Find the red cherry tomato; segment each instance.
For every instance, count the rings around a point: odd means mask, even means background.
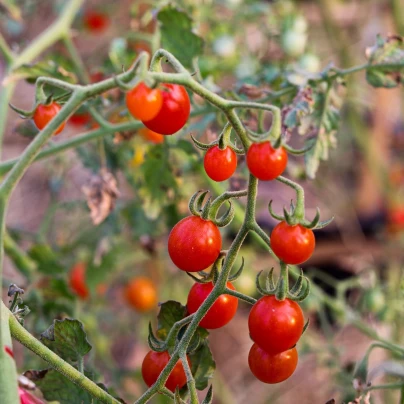
[[[204,270],[214,263],[219,256],[222,245],[222,240],[220,232],[218,228],[213,222],[205,220],[196,216],[190,216],[183,219],[175,225],[170,234],[168,240],[168,251],[171,258],[175,265],[180,269],[189,272],[194,272]]]
[[[71,288],[74,292],[78,296],[83,299],[87,299],[89,296],[89,291],[86,284],[85,279],[86,267],[85,263],[79,262],[74,265],[71,270],[69,276],[69,283]]]
[[[142,121],[146,127],[155,132],[165,135],[170,135],[175,133],[183,127],[187,121],[190,113],[190,100],[186,90],[183,86],[175,84],[168,84],[166,83],[161,85],[161,93],[163,97],[163,101],[162,106],[158,114],[152,120],[142,120]]]
[[[89,123],[91,119],[91,117],[89,113],[88,112],[85,112],[81,113],[76,113],[71,116],[69,120],[69,123],[76,126],[83,126]]]
[[[106,29],[109,24],[109,20],[108,16],[102,13],[94,11],[89,11],[85,13],[84,18],[84,22],[89,31],[94,33],[98,33]]]
[[[272,354],[265,351],[256,344],[251,347],[249,354],[248,361],[250,369],[254,376],[262,382],[270,384],[274,384],[282,382],[289,378],[294,372],[297,366],[298,360],[298,356],[296,348],[291,349],[277,354]]]
[[[149,351],[145,357],[142,364],[142,375],[145,382],[149,387],[153,385],[166,365],[170,361],[170,356],[167,351],[161,352]],[[180,360],[179,360],[170,374],[164,386],[174,393],[177,386],[181,389],[186,383],[186,377],[184,369],[182,364]],[[188,363],[190,364],[189,358],[187,356]]]
[[[138,85],[128,92],[126,94],[126,104],[129,111],[136,119],[143,121],[147,121],[151,120],[157,116],[161,109],[163,104],[163,97],[162,93],[159,88],[152,89],[148,87],[143,83],[139,83]]]
[[[157,306],[157,293],[156,288],[153,282],[149,279],[145,277],[138,277],[131,280],[126,287],[125,292],[125,297],[130,306],[141,312],[146,312]]]
[[[288,225],[285,221],[281,221],[272,231],[270,239],[271,243],[271,247],[276,256],[287,264],[301,264],[310,258],[313,253],[315,246],[315,239],[313,231],[299,224],[292,226]]]
[[[26,390],[20,387],[18,387],[18,391],[20,400],[20,404],[45,404],[44,402]]]
[[[164,135],[154,132],[147,128],[141,128],[138,132],[144,139],[151,142],[155,144],[159,144],[164,142]]]
[[[236,169],[237,165],[237,157],[235,152],[229,147],[226,147],[223,151],[217,145],[210,148],[206,153],[204,159],[204,167],[207,174],[214,181],[218,182],[226,180],[232,176]]]
[[[60,104],[53,102],[48,105],[39,104],[36,109],[34,113],[33,119],[38,129],[41,130],[57,115],[61,108]],[[66,123],[62,123],[59,127],[54,134],[56,135],[60,133],[63,129]]]
[[[273,354],[282,352],[293,347],[301,337],[304,326],[304,320],[303,313],[299,305],[290,299],[286,299],[281,301],[277,300],[275,296],[264,296],[255,303],[250,312],[248,322],[249,330],[251,339],[263,349],[268,352]]]
[[[283,147],[273,148],[269,141],[259,143],[253,143],[248,150],[246,158],[248,168],[251,174],[258,178],[260,180],[268,181],[274,179],[283,173],[287,165],[288,159],[287,153]]]
[[[231,321],[236,313],[238,305],[238,299],[233,296],[224,294],[219,296],[219,297],[208,311],[201,321],[199,325],[207,329],[214,329],[222,327]],[[187,307],[189,314],[195,313],[206,299],[212,290],[214,286],[212,282],[204,284],[195,283],[188,294]],[[227,282],[227,287],[232,290],[235,290],[234,286],[229,282]]]

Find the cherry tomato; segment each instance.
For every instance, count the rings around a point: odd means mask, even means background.
[[[258,178],[260,180],[268,181],[274,179],[283,173],[287,165],[288,159],[287,153],[283,147],[273,148],[269,141],[259,143],[253,143],[248,150],[246,158],[248,168],[251,174]]]
[[[60,104],[53,102],[48,105],[39,104],[36,109],[34,113],[33,119],[38,129],[41,130],[57,115],[61,108]],[[54,134],[56,135],[60,133],[63,129],[66,123],[62,123],[59,127]]]
[[[271,243],[271,247],[276,256],[287,264],[301,264],[310,258],[313,253],[315,246],[315,239],[313,231],[299,224],[292,226],[288,225],[284,220],[273,228],[270,239]]]
[[[91,118],[90,114],[88,112],[85,112],[81,113],[76,113],[71,116],[68,122],[76,126],[83,126],[90,122]]]
[[[275,296],[264,296],[255,303],[250,312],[248,322],[249,330],[251,339],[263,349],[268,352],[273,354],[282,352],[293,347],[297,342],[302,334],[304,326],[304,320],[303,313],[299,305],[295,302],[289,299],[281,300],[277,300]]]
[[[224,294],[219,296],[219,297],[208,311],[201,321],[199,326],[209,329],[214,329],[222,327],[231,321],[236,313],[238,305],[238,299],[233,296]],[[188,294],[187,307],[189,314],[192,314],[196,312],[211,292],[214,286],[212,282],[204,284],[195,283]],[[234,286],[229,282],[227,282],[227,287],[232,290],[235,290]]]
[[[282,382],[289,378],[294,372],[297,366],[298,360],[298,356],[296,348],[293,348],[283,352],[275,354],[272,354],[265,351],[256,344],[251,347],[249,354],[248,361],[250,369],[256,378],[262,382],[270,384],[274,384]]]
[[[148,311],[157,306],[157,293],[156,288],[153,282],[149,279],[145,277],[138,277],[131,280],[127,285],[125,291],[125,298],[129,305],[138,311],[143,312]]]
[[[161,109],[163,104],[163,96],[161,90],[158,88],[152,89],[148,87],[143,83],[139,83],[138,85],[133,88],[133,89],[126,93],[126,104],[129,111],[136,119],[143,121],[147,121],[151,120],[157,116]]]
[[[18,391],[20,400],[20,404],[45,404],[44,402],[26,390],[20,387],[18,387]]]
[[[163,101],[162,106],[158,114],[152,120],[142,120],[142,121],[146,127],[155,132],[165,135],[170,135],[175,133],[183,127],[187,121],[190,113],[190,100],[186,90],[183,86],[175,84],[168,84],[166,83],[161,85],[161,93],[163,97]]]
[[[236,169],[237,165],[237,157],[235,152],[229,147],[226,147],[223,151],[217,145],[210,148],[206,153],[204,159],[204,167],[207,174],[214,181],[218,182],[226,180],[232,176]]]
[[[108,16],[102,13],[94,11],[87,11],[84,16],[84,22],[89,31],[93,32],[94,33],[98,33],[106,29],[109,24],[109,20]]]
[[[167,351],[161,352],[149,351],[145,357],[142,364],[142,375],[145,382],[149,387],[153,385],[164,368],[170,359],[170,355]],[[182,364],[180,360],[179,360],[170,374],[164,386],[173,392],[174,392],[177,386],[181,389],[186,383],[186,377],[184,369]],[[189,358],[187,356],[188,363],[190,364]]]
[[[159,144],[164,142],[164,135],[162,135],[151,130],[147,128],[141,128],[138,132],[144,139],[151,142],[155,144]]]
[[[86,263],[80,262],[74,265],[71,270],[69,276],[69,283],[71,288],[74,292],[78,296],[83,299],[87,299],[89,296],[89,291],[86,284],[85,280],[86,268]]]
[[[217,226],[212,222],[196,216],[190,216],[183,219],[175,225],[170,234],[168,240],[168,251],[171,258],[175,265],[180,269],[189,272],[194,272],[204,270],[214,263],[219,256],[222,245],[222,240],[220,232]]]

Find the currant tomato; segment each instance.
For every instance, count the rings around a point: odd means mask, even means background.
[[[183,86],[175,84],[168,84],[166,83],[161,85],[161,92],[163,99],[162,107],[157,115],[153,119],[147,120],[142,120],[142,121],[146,127],[155,132],[165,135],[170,135],[175,133],[183,127],[187,121],[190,113],[190,100],[186,90]]]
[[[18,387],[18,391],[20,400],[20,404],[45,404],[44,402],[26,390],[20,387]]]
[[[91,117],[89,113],[88,112],[85,112],[81,113],[77,113],[73,114],[69,120],[69,123],[76,126],[83,126],[89,123],[91,119]]]
[[[270,237],[271,247],[276,256],[287,264],[301,264],[310,258],[313,253],[315,246],[315,239],[313,231],[299,224],[292,226],[288,225],[285,221],[282,221],[273,229]]]
[[[89,11],[85,13],[84,18],[84,22],[89,31],[94,33],[98,33],[104,30],[108,27],[109,23],[109,19],[108,16],[102,13],[94,11]]]
[[[286,150],[282,146],[278,148],[273,148],[269,141],[259,143],[253,143],[248,150],[246,158],[248,168],[251,174],[260,180],[268,181],[274,179],[283,173],[287,165],[288,157]]]
[[[222,327],[231,321],[236,313],[238,305],[238,299],[233,296],[224,294],[219,296],[219,297],[208,311],[201,321],[199,326],[209,329],[214,329]],[[214,286],[212,282],[203,284],[195,283],[188,294],[187,307],[189,314],[195,313],[206,299],[212,290]],[[235,290],[234,286],[229,282],[227,282],[227,287],[232,290]]]
[[[217,226],[212,222],[196,216],[190,216],[183,219],[175,225],[170,234],[168,240],[168,251],[171,258],[175,265],[180,269],[189,272],[194,272],[204,270],[214,263],[219,256],[222,245],[222,240],[220,232]]]
[[[61,107],[57,102],[53,102],[48,105],[39,104],[36,109],[34,113],[33,119],[38,129],[41,130],[59,113]],[[56,131],[55,135],[59,134],[63,129],[66,123],[62,123]]]
[[[164,135],[162,135],[151,130],[147,128],[141,128],[138,132],[144,139],[151,142],[155,144],[159,144],[164,142]]]
[[[235,152],[229,147],[226,147],[223,151],[217,145],[210,148],[206,153],[204,159],[204,167],[207,174],[214,181],[218,182],[226,180],[232,176],[236,169],[237,165],[237,157]]]
[[[127,285],[125,291],[125,298],[129,305],[138,311],[143,312],[149,311],[157,305],[157,293],[156,288],[153,282],[149,279],[145,277],[138,277],[131,280]]]
[[[297,343],[302,334],[304,326],[304,320],[303,313],[299,305],[295,302],[289,299],[281,300],[277,300],[275,296],[264,296],[255,303],[250,312],[248,322],[249,330],[251,339],[263,349],[268,352],[275,354],[291,348]]]
[[[283,352],[275,354],[268,353],[256,344],[251,347],[249,354],[248,361],[250,369],[256,378],[262,382],[270,384],[274,384],[282,382],[289,378],[294,372],[297,366],[298,360],[298,356],[296,348],[293,348]]]
[[[85,300],[89,297],[89,291],[85,280],[86,268],[86,264],[82,262],[77,262],[72,268],[69,274],[69,283],[71,288],[74,292],[77,295],[81,298]]]
[[[167,351],[161,352],[149,351],[145,357],[142,364],[142,377],[145,382],[149,387],[153,385],[166,365],[170,361],[170,356]],[[164,386],[173,392],[174,392],[178,385],[180,390],[186,383],[186,377],[184,369],[182,364],[180,360],[179,360],[170,374]],[[188,363],[190,364],[189,358],[187,356]]]
[[[133,89],[126,93],[126,104],[129,111],[136,119],[143,121],[148,121],[156,117],[160,111],[162,107],[163,103],[163,97],[162,93],[159,88],[152,89],[148,87],[143,83],[139,83],[138,85],[133,88]]]

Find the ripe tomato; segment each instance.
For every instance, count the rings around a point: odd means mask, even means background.
[[[283,173],[287,165],[288,159],[287,153],[283,147],[273,148],[269,141],[259,143],[253,143],[248,150],[246,158],[248,168],[251,174],[258,178],[260,180],[268,181],[274,179]]]
[[[248,361],[250,369],[256,378],[265,383],[274,384],[282,382],[289,378],[294,372],[297,366],[298,360],[298,356],[296,348],[290,349],[281,353],[273,354],[266,352],[255,343],[251,348],[249,354]]]
[[[4,347],[5,352],[11,357],[14,358],[14,354],[12,348],[6,345]]]
[[[125,289],[125,298],[129,305],[138,311],[143,312],[148,311],[157,306],[157,293],[156,288],[153,282],[149,279],[145,277],[138,277],[131,280],[127,285]]]
[[[189,272],[194,272],[204,270],[214,263],[218,257],[222,246],[222,240],[220,232],[218,228],[213,222],[205,220],[196,216],[190,216],[183,219],[175,225],[170,234],[168,240],[168,251],[171,258],[175,265],[180,269]]]
[[[175,84],[168,84],[166,83],[161,85],[162,86],[161,93],[163,97],[163,101],[162,106],[158,114],[152,120],[142,120],[142,121],[146,127],[155,132],[165,135],[170,135],[175,133],[183,127],[188,119],[190,112],[190,100],[186,90],[183,86]]]
[[[167,351],[161,352],[149,351],[145,357],[142,364],[142,377],[145,382],[149,387],[153,385],[164,368],[170,359],[170,355]],[[174,392],[177,386],[181,389],[186,383],[186,377],[184,369],[182,364],[180,360],[179,360],[170,374],[164,386],[173,392]],[[188,363],[190,364],[189,358],[187,356]]]
[[[69,283],[71,288],[74,292],[78,296],[83,299],[87,299],[89,296],[89,291],[86,284],[85,279],[86,268],[86,264],[82,262],[77,262],[72,268],[69,274]]]
[[[277,300],[275,296],[264,296],[255,303],[250,312],[248,322],[249,330],[251,339],[263,349],[268,352],[273,354],[282,352],[293,347],[302,335],[304,324],[303,312],[298,304],[290,299],[286,299],[281,301]]]
[[[224,294],[219,296],[219,297],[208,311],[201,321],[199,326],[209,329],[214,329],[222,327],[231,321],[236,313],[238,305],[238,299],[233,296]],[[189,314],[195,313],[206,299],[212,290],[214,286],[212,282],[204,284],[195,283],[188,294],[187,307]],[[232,290],[235,290],[234,286],[229,282],[227,282],[227,287]]]
[[[44,404],[44,402],[26,390],[20,387],[18,387],[18,391],[20,400],[20,404]]]
[[[85,13],[84,18],[84,22],[89,31],[96,33],[98,33],[106,29],[109,24],[109,20],[108,16],[102,13],[95,11],[89,11]]]
[[[276,256],[287,264],[301,264],[310,258],[313,253],[315,246],[315,239],[313,231],[299,224],[292,226],[288,225],[285,221],[282,221],[273,229],[270,237],[271,247]]]
[[[33,119],[38,129],[41,130],[57,115],[61,108],[60,104],[53,102],[48,105],[39,104],[36,109],[34,113]],[[62,123],[59,127],[54,134],[56,135],[60,133],[63,129],[66,123]]]
[[[76,126],[83,126],[87,124],[91,119],[91,117],[89,113],[88,112],[78,113],[77,112],[71,116],[68,122]]]
[[[210,148],[206,153],[204,159],[204,167],[207,174],[214,181],[218,182],[226,180],[232,176],[236,169],[237,165],[237,157],[235,152],[229,147],[226,147],[223,151],[217,145]]]
[[[159,144],[164,142],[164,135],[162,135],[151,130],[147,128],[141,128],[138,132],[144,139],[151,142],[155,144]]]
[[[129,111],[136,119],[143,121],[147,121],[151,120],[157,116],[161,109],[163,104],[163,96],[161,90],[157,88],[153,89],[149,88],[144,83],[140,83],[131,90],[126,93],[126,104]]]

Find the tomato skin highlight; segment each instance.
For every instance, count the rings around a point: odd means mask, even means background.
[[[165,84],[161,84],[162,89],[161,92],[163,99],[162,106],[158,114],[152,120],[142,120],[143,124],[152,131],[165,135],[171,135],[183,128],[189,117],[190,111],[190,100],[186,89],[182,85],[163,83]]]
[[[164,135],[162,135],[147,128],[140,128],[138,132],[142,138],[155,144],[160,144],[164,142]]]
[[[162,107],[163,103],[163,97],[162,93],[159,88],[152,89],[147,86],[141,82],[131,90],[126,93],[126,104],[128,109],[132,116],[139,120],[144,121],[148,121],[156,117],[160,111]]]
[[[167,351],[161,352],[149,351],[145,357],[142,364],[142,376],[144,381],[148,387],[152,386],[155,382],[166,365],[170,361],[170,356]],[[164,386],[174,393],[177,386],[181,389],[186,383],[186,377],[184,369],[180,359],[178,361],[169,376]],[[190,361],[187,355],[188,364],[190,364]]]
[[[53,102],[48,105],[39,104],[36,109],[34,113],[33,118],[35,124],[40,131],[58,114],[61,109],[60,103]],[[54,135],[59,134],[63,130],[65,126],[65,122],[63,122],[55,132]]]
[[[262,382],[269,384],[274,384],[282,382],[289,378],[294,372],[297,366],[298,360],[298,356],[296,348],[290,349],[277,354],[272,354],[265,351],[256,344],[251,347],[249,354],[248,361],[250,369],[256,378]]]
[[[127,285],[125,289],[125,298],[129,305],[135,309],[140,312],[146,312],[157,306],[157,294],[155,286],[153,282],[149,279],[145,277],[138,277],[131,280]]]
[[[248,150],[246,158],[248,168],[251,174],[260,180],[267,181],[274,179],[283,173],[287,165],[288,157],[286,150],[282,146],[278,148],[273,148],[269,141],[259,143],[253,143]]]
[[[282,221],[273,229],[270,237],[271,247],[276,256],[287,264],[300,264],[308,260],[313,254],[315,247],[315,239],[313,231],[299,224],[292,226],[288,225],[285,221]]]
[[[236,313],[238,305],[238,299],[232,295],[222,294],[217,299],[210,309],[208,311],[199,324],[202,327],[208,329],[215,329],[223,327],[231,321]],[[188,295],[187,303],[187,307],[189,314],[195,313],[206,299],[212,290],[214,286],[212,282],[203,284],[197,283],[193,285]],[[227,288],[235,291],[235,289],[231,282],[227,282]]]
[[[281,301],[276,299],[276,296],[265,296],[258,300],[251,309],[248,320],[248,325],[251,339],[259,346],[267,352],[272,354],[276,354],[287,350],[293,347],[298,341],[302,334],[304,326],[304,318],[303,313],[299,305],[290,299],[286,299]]]
[[[85,300],[89,297],[89,290],[87,286],[85,281],[86,265],[85,263],[79,262],[74,265],[71,270],[69,274],[69,284],[74,293],[82,299]]]
[[[229,147],[227,147],[222,151],[217,145],[210,148],[206,153],[204,159],[204,167],[207,174],[213,181],[220,182],[229,179],[235,171],[237,166],[237,157],[235,152]]]
[[[168,242],[168,252],[173,262],[179,269],[189,272],[195,272],[206,269],[215,262],[219,255],[222,245],[222,240],[220,232],[217,226],[212,222],[196,216],[188,216],[176,224],[169,235]]]

